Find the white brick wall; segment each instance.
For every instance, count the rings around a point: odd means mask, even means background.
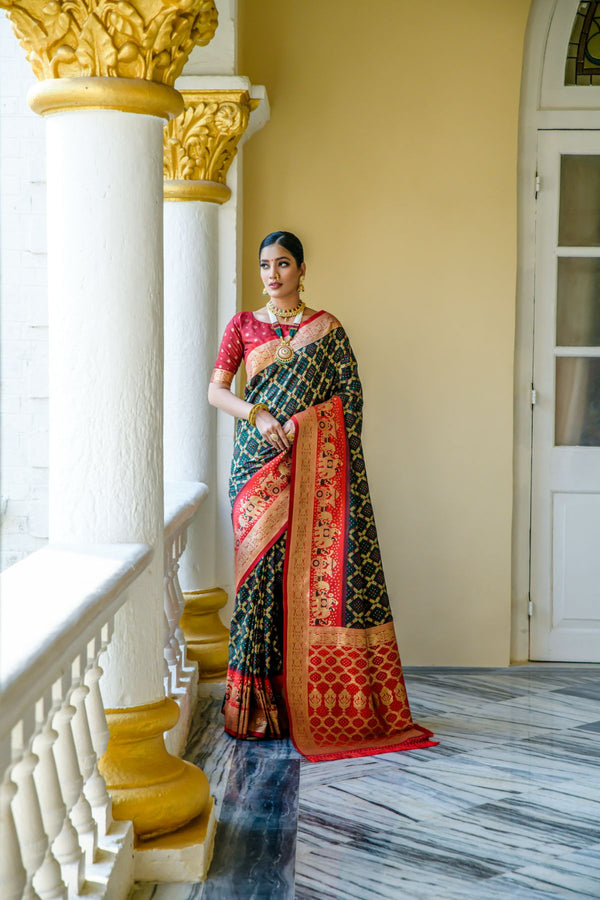
[[[48,351],[45,213],[45,144],[43,119],[31,112],[26,102],[27,89],[36,81],[5,15],[0,12],[0,493],[0,569],[4,569],[42,546],[48,539]]]

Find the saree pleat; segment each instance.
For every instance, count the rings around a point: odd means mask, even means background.
[[[282,367],[273,361],[273,346],[258,345],[245,360],[249,378],[244,398],[251,403],[263,402],[282,424],[292,417],[297,429],[292,453],[278,453],[244,420],[238,422],[230,482],[236,554],[236,602],[231,626],[228,676],[224,707],[226,731],[240,738],[279,738],[289,731],[296,747],[310,760],[356,756],[431,745],[431,732],[413,722],[404,685],[372,509],[360,436],[362,421],[362,393],[355,360],[345,332],[334,317],[322,312],[303,325],[291,343],[296,353],[291,364]]]
[[[287,718],[282,692],[283,654],[283,614],[282,591],[286,539],[284,535],[267,551],[250,573],[236,596],[236,607],[230,628],[230,643],[228,675],[224,708],[225,716],[225,730],[234,736],[244,738],[281,738],[287,732]]]

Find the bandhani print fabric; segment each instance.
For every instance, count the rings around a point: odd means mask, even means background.
[[[291,451],[278,452],[245,420],[238,420],[230,481],[235,547],[236,602],[230,630],[229,664],[224,705],[225,731],[241,739],[280,738],[289,732],[296,748],[310,761],[368,755],[433,745],[431,732],[413,722],[406,693],[386,587],[361,446],[362,394],[356,362],[344,330],[336,318],[322,310],[304,321],[290,342],[295,354],[291,363],[282,366],[274,360],[279,341],[270,324],[259,322],[251,312],[240,313],[228,323],[211,380],[229,385],[243,358],[248,376],[245,399],[252,404],[262,401],[282,424],[293,417],[296,431]]]

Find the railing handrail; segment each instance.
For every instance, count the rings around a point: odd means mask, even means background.
[[[147,567],[153,557],[153,549],[145,544],[78,545],[50,544],[7,569],[0,576],[0,738],[6,736],[32,706],[70,666],[77,652],[74,647],[84,647],[112,618],[126,600],[126,589]]]
[[[166,542],[179,530],[193,518],[201,504],[209,492],[207,485],[201,482],[187,481],[180,482],[166,482],[164,486],[164,536]]]

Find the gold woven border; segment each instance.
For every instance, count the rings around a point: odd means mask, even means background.
[[[287,608],[287,624],[285,669],[287,696],[290,712],[302,711],[293,720],[294,734],[296,745],[301,748],[312,747],[313,743],[306,702],[308,678],[309,648],[310,581],[312,541],[312,523],[309,517],[313,506],[316,475],[316,457],[318,441],[318,426],[316,409],[312,407],[300,414],[301,424],[294,444],[295,466],[301,477],[294,478],[292,488],[294,495],[294,512],[288,532]]]
[[[310,646],[344,646],[355,648],[367,646],[371,647],[396,640],[393,620],[386,623],[366,629],[341,627],[315,626],[310,627]]]
[[[288,518],[289,498],[289,484],[281,492],[261,517],[258,526],[252,529],[237,549],[235,555],[235,575],[236,593],[241,585],[241,580],[245,573],[253,563],[261,558],[276,533],[284,526]]]
[[[215,367],[212,373],[210,381],[216,383],[220,383],[228,385],[232,383],[234,377],[233,373],[226,369]]]
[[[322,311],[314,316],[312,320],[303,324],[292,339],[290,345],[294,350],[298,350],[323,337],[340,326],[340,322],[328,312]],[[246,361],[246,368],[249,380],[275,361],[275,351],[280,343],[279,339],[264,342],[250,352]]]

